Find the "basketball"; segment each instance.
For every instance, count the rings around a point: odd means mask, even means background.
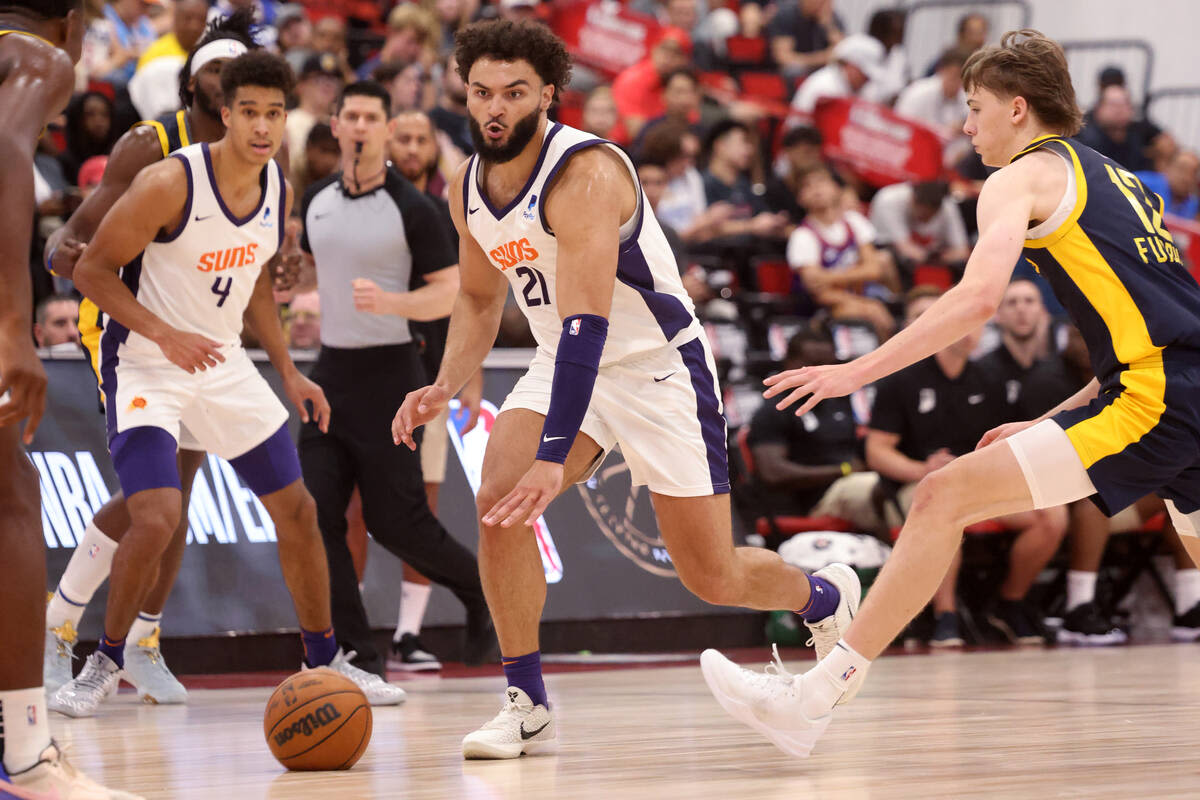
[[[368,746],[372,732],[372,712],[365,695],[351,680],[329,669],[322,668],[295,673],[277,686],[267,703],[264,718],[264,732],[269,748],[276,759],[289,770],[344,770],[353,767]]]

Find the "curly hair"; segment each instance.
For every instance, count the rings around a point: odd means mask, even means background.
[[[242,55],[228,62],[223,68],[221,74],[221,83],[225,106],[230,107],[237,89],[245,86],[278,89],[286,96],[292,91],[295,83],[295,76],[289,64],[281,57],[263,50],[256,50]]]
[[[70,11],[80,9],[82,5],[82,0],[1,0],[0,5],[0,13],[9,12],[14,12],[45,20],[52,20],[65,18]]]
[[[189,87],[193,54],[207,43],[223,39],[230,39],[240,42],[250,50],[258,49],[260,45],[254,40],[255,13],[253,8],[245,8],[210,23],[205,33],[193,47],[179,73],[179,97],[184,108],[190,108],[194,101],[194,94]]]
[[[999,46],[986,47],[975,52],[965,63],[962,74],[964,88],[969,92],[977,87],[986,89],[1002,97],[1023,97],[1041,122],[1066,136],[1073,136],[1081,129],[1082,115],[1077,103],[1066,59],[1062,47],[1036,30],[1024,29],[1005,33]]]
[[[543,23],[531,21],[492,20],[475,23],[457,32],[455,36],[455,53],[458,73],[464,82],[469,82],[469,71],[477,59],[486,58],[504,62],[525,61],[531,65],[545,84],[555,86],[554,99],[558,100],[570,81],[572,64],[564,43]]]

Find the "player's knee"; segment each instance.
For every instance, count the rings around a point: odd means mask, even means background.
[[[959,507],[958,498],[962,493],[960,483],[955,471],[948,466],[928,474],[919,482],[913,495],[912,503],[908,513],[909,518],[915,515],[935,515],[956,518],[960,516],[962,511]]]
[[[481,521],[483,516],[505,497],[514,487],[501,485],[495,481],[489,481],[485,479],[476,495],[476,512],[482,531],[484,527]]]
[[[131,530],[136,530],[142,536],[150,537],[165,543],[169,540],[180,524],[182,516],[180,507],[172,503],[164,501],[145,504],[141,504],[131,522]]]
[[[315,500],[307,490],[301,486],[292,501],[284,505],[279,511],[280,519],[274,520],[277,528],[283,531],[315,532],[317,528],[317,508]]]

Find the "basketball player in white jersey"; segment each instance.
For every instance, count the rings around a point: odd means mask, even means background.
[[[301,480],[297,452],[286,428],[288,414],[239,344],[245,314],[283,379],[285,392],[307,420],[306,402],[312,402],[319,426],[327,428],[329,406],[320,388],[299,373],[288,355],[271,292],[270,272],[262,269],[282,243],[292,193],[274,156],[283,137],[285,98],[294,81],[289,65],[279,57],[256,50],[230,61],[222,70],[223,118],[228,131],[222,141],[189,146],[139,173],[130,188],[105,217],[73,273],[77,284],[107,316],[100,344],[102,389],[105,395],[110,453],[127,501],[131,523],[114,556],[103,638],[78,678],[62,686],[50,699],[49,708],[71,716],[90,716],[119,683],[125,638],[155,578],[155,567],[180,519],[180,483],[175,456],[181,423],[207,451],[228,459],[267,509],[276,527],[281,567],[299,617],[307,667],[328,666],[354,680],[374,703],[400,703],[404,692],[353,666],[338,648],[331,625],[328,575],[313,502]]]
[[[468,84],[468,112],[478,153],[456,174],[450,189],[451,212],[460,234],[461,283],[441,369],[435,383],[407,396],[393,423],[394,440],[414,448],[413,429],[435,418],[481,363],[495,337],[509,282],[539,344],[537,356],[504,404],[489,440],[477,502],[481,523],[479,558],[482,581],[499,637],[508,687],[501,713],[462,741],[467,758],[511,758],[552,747],[557,734],[540,672],[538,626],[547,588],[531,525],[563,487],[586,478],[618,443],[635,482],[650,488],[663,540],[683,583],[698,596],[717,604],[800,611],[813,631],[819,652],[832,646],[857,607],[860,589],[852,570],[837,564],[811,578],[767,550],[732,546],[725,430],[713,361],[667,243],[646,202],[631,162],[614,144],[548,120],[546,112],[569,78],[570,61],[561,41],[541,24],[498,21],[476,24],[458,33],[456,55],[460,74]]]

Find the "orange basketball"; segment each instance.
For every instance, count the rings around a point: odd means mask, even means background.
[[[372,730],[372,711],[364,694],[351,680],[326,667],[296,673],[283,681],[272,694],[265,709],[264,730],[268,745],[275,758],[289,770],[334,770],[349,769],[358,761],[369,743]]]

